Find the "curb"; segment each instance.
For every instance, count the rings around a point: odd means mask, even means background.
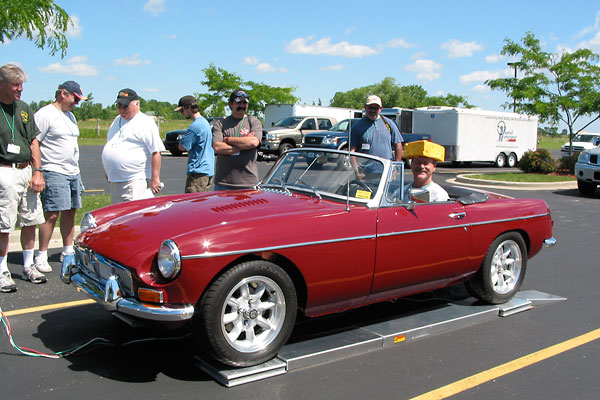
[[[536,182],[513,182],[499,181],[471,178],[468,176],[476,174],[459,174],[455,179],[451,179],[447,182],[456,183],[460,183],[468,185],[490,187],[514,190],[544,190],[577,189],[577,181],[551,182],[544,182],[540,183]]]
[[[20,231],[14,230],[10,234],[9,239],[8,252],[21,252],[22,250],[20,239]],[[57,249],[62,249],[63,245],[62,239],[59,228],[60,227],[56,226],[49,244],[48,250]],[[40,230],[36,229],[36,236],[34,248],[36,251],[36,255],[39,248],[39,231]],[[75,238],[80,232],[80,227],[76,225],[75,228]]]

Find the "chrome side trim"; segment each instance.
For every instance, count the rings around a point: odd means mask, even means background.
[[[223,252],[206,252],[206,253],[182,256],[182,260],[187,260],[226,256],[252,253],[290,248],[318,245],[348,241],[371,239],[382,237],[410,234],[440,230],[445,230],[470,227],[497,223],[531,219],[550,215],[550,213],[545,213],[536,215],[523,217],[519,217],[497,220],[465,224],[444,226],[400,232],[393,232],[382,234],[343,238],[319,241],[290,244],[252,249],[246,249]]]
[[[214,252],[208,252],[201,254],[182,256],[182,260],[216,257],[259,252],[278,250],[282,249],[325,244],[332,243],[370,239],[376,238],[376,235],[366,235],[364,236],[352,237],[319,241],[298,243],[260,248],[239,250],[233,251],[212,253]]]

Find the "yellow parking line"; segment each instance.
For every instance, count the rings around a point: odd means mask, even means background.
[[[88,189],[84,190],[85,193],[96,192],[104,192],[104,189]]]
[[[7,317],[12,316],[30,313],[57,309],[77,306],[95,303],[95,301],[91,299],[87,299],[85,300],[67,302],[48,305],[28,308],[10,311],[5,311],[4,313]]]
[[[413,398],[412,400],[438,400],[446,398],[475,387],[489,381],[557,355],[600,338],[600,329],[595,330],[574,338],[557,344],[506,363],[450,384],[440,388]]]

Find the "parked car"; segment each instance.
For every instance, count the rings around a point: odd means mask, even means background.
[[[166,149],[174,156],[180,156],[186,153],[178,148],[179,140],[179,136],[185,134],[186,129],[181,130],[175,130],[167,132],[163,141]],[[211,129],[218,120],[223,120],[223,117],[206,117],[211,127]]]
[[[330,129],[338,121],[334,118],[330,117],[302,116],[290,116],[282,119],[270,128],[263,129],[263,133],[260,147],[258,152],[261,159],[276,158],[280,156],[287,150],[301,146],[303,136],[309,133]]]
[[[403,198],[404,164],[354,152],[363,180],[351,169],[315,168],[306,162],[307,149],[288,150],[256,189],[171,195],[113,205],[85,214],[76,240],[75,253],[62,264],[61,277],[117,315],[132,319],[156,320],[171,323],[191,322],[193,335],[201,352],[228,366],[251,366],[275,357],[293,330],[297,314],[314,317],[465,282],[469,291],[478,299],[494,304],[508,301],[521,287],[529,259],[546,246],[553,245],[551,214],[545,201],[537,199],[514,199],[503,195],[447,186],[451,201],[429,203],[417,194],[414,199]],[[327,157],[349,158],[348,152],[310,149]]]
[[[595,138],[600,137],[600,134],[596,133],[580,133],[575,136],[572,141],[572,153],[583,152],[581,151],[592,149],[596,147],[593,142]],[[563,155],[568,156],[569,154],[570,145],[568,141],[561,147],[561,151]]]
[[[600,147],[594,147],[594,148],[587,150],[581,152],[575,165],[575,175],[577,179],[578,189],[582,194],[591,196],[595,194],[598,184],[600,184]],[[596,136],[593,142],[594,146],[600,146],[600,137]]]

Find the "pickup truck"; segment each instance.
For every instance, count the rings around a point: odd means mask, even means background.
[[[258,153],[260,159],[277,158],[287,150],[292,148],[301,146],[303,138],[306,134],[329,129],[338,122],[335,118],[329,117],[303,116],[290,116],[282,119],[270,128],[263,129],[262,141]]]
[[[348,150],[348,133],[350,125],[349,123],[350,119],[346,119],[341,121],[326,131],[316,132],[304,135],[302,146],[304,148],[325,148],[341,150]],[[425,134],[415,134],[401,133],[404,143],[415,141],[424,140],[431,141],[431,135]],[[353,125],[361,119],[356,118],[351,120]],[[325,160],[317,160],[317,162],[321,163]]]

